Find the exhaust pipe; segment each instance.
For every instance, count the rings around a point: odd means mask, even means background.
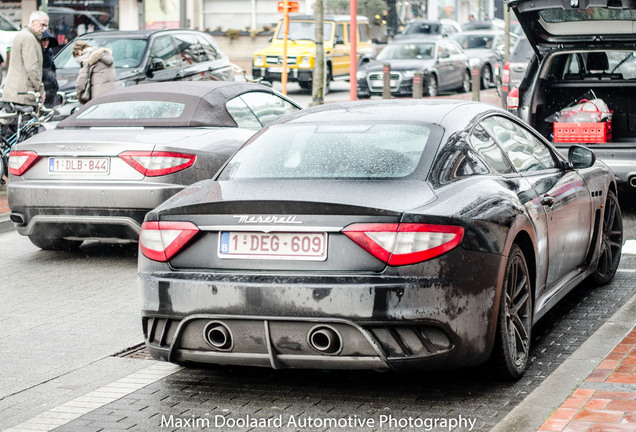
[[[25,224],[25,220],[24,215],[23,215],[19,213],[11,213],[10,216],[9,215],[11,221],[20,226],[24,225]]]
[[[636,188],[636,176],[633,176],[629,178],[629,182],[630,186]]]
[[[232,336],[230,330],[223,324],[219,322],[210,322],[205,327],[203,331],[205,341],[214,348],[218,350],[227,351],[231,349],[233,345]]]
[[[338,333],[329,327],[321,326],[320,327],[316,327],[311,330],[308,335],[308,340],[311,347],[317,351],[327,354],[334,354],[341,350],[342,346],[342,342]]]

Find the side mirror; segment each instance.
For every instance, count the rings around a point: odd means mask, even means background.
[[[438,59],[445,59],[450,57],[450,55],[446,52],[440,52],[438,55]]]
[[[574,145],[569,148],[568,153],[568,161],[572,168],[577,169],[589,168],[594,164],[596,160],[596,156],[589,148],[582,146],[578,145]]]
[[[151,62],[150,70],[152,71],[156,71],[165,69],[165,65],[163,61],[161,59],[157,58],[153,58]]]

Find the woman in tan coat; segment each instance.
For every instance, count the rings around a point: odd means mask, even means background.
[[[91,47],[87,42],[79,40],[75,43],[72,49],[73,56],[81,65],[76,84],[77,97],[81,103],[86,103],[90,100],[117,88],[117,78],[111,49],[105,48],[101,48]],[[90,97],[84,99],[83,95],[89,80],[90,73]]]

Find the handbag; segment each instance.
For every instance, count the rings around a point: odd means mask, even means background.
[[[86,84],[84,89],[79,96],[79,99],[80,103],[87,103],[91,98],[91,81],[92,69],[90,66],[88,69],[87,79]]]

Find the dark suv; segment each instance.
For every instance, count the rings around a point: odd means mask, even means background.
[[[564,153],[574,143],[586,145],[592,149],[598,159],[604,162],[612,169],[620,184],[636,188],[636,33],[636,2],[605,0],[546,0],[539,2],[532,0],[512,0],[509,4],[518,18],[535,53],[518,88],[511,88],[507,99],[508,109],[532,126]],[[593,100],[596,110],[584,104],[586,99]],[[579,120],[583,115],[594,120]]]
[[[113,52],[119,85],[126,86],[149,82],[188,80],[234,80],[232,65],[228,57],[221,51],[210,34],[192,30],[164,30],[113,31],[86,33],[66,45],[55,57],[55,62],[60,90],[72,97],[75,93],[75,83],[80,66],[72,55],[72,46],[76,40],[86,40],[91,46],[110,48]]]

